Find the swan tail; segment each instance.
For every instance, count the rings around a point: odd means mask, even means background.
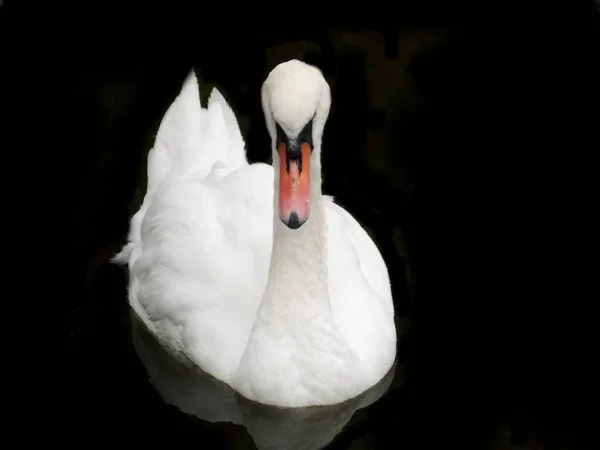
[[[234,170],[247,163],[244,143],[238,123],[232,110],[223,97],[215,88],[212,92],[206,108],[202,108],[197,77],[192,69],[183,84],[182,89],[165,114],[159,127],[153,148],[148,153],[147,173],[148,177],[148,193],[168,177],[185,177],[191,175],[207,176],[216,162],[222,162],[229,171]]]

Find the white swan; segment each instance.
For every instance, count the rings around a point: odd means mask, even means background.
[[[216,88],[212,92],[206,109],[201,107],[197,81],[192,71],[160,124],[154,147],[148,154],[148,186],[142,207],[132,218],[128,242],[114,260],[129,265],[129,301],[134,311],[170,351],[181,353],[211,375],[235,388],[245,398],[269,405],[293,407],[335,404],[356,396],[381,380],[395,362],[396,334],[389,278],[384,262],[376,246],[352,216],[321,193],[321,139],[331,102],[329,86],[319,70],[295,59],[274,67],[262,87],[262,104],[273,150],[273,166],[247,163],[242,136],[233,112]]]

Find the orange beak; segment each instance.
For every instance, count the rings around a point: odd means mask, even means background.
[[[303,141],[300,146],[300,154],[298,159],[290,159],[287,153],[287,149],[284,143],[280,144],[278,150],[280,162],[279,195],[279,201],[278,206],[280,220],[291,229],[297,229],[305,223],[309,217],[310,211],[309,199],[310,195],[310,172],[311,150],[310,145]]]

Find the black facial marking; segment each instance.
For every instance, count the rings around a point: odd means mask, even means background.
[[[312,152],[314,147],[313,144],[312,131],[313,117],[309,121],[295,139],[289,139],[288,137],[280,125],[276,121],[276,143],[277,147],[283,143],[286,149],[286,170],[289,174],[290,161],[297,161],[299,173],[302,173],[302,163],[301,144],[304,142],[308,144]]]
[[[306,142],[310,147],[312,152],[313,148],[313,142],[312,129],[313,119],[311,118],[308,123],[304,126],[303,130],[299,133],[297,140],[301,143],[302,142]]]

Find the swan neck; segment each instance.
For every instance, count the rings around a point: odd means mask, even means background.
[[[281,299],[291,298],[296,302],[299,298],[309,302],[328,302],[327,251],[325,235],[325,207],[323,199],[319,192],[319,196],[311,195],[311,211],[309,219],[298,229],[292,230],[279,220],[278,214],[274,214],[274,237],[269,278],[267,290],[272,296]]]

